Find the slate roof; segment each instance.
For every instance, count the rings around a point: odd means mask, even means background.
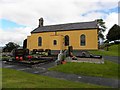
[[[36,33],[45,32],[49,32],[62,31],[75,30],[79,30],[92,29],[97,29],[98,28],[97,23],[96,21],[92,21],[90,22],[86,22],[72,23],[62,24],[54,25],[50,25],[39,27],[38,27],[31,32],[32,33]]]

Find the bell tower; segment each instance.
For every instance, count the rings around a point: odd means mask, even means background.
[[[39,19],[39,27],[42,27],[43,25],[43,23],[44,21],[42,17]]]

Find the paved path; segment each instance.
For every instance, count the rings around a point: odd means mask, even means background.
[[[84,76],[72,74],[66,74],[61,72],[49,71],[48,72],[48,68],[49,68],[55,65],[55,63],[51,63],[43,65],[40,66],[42,67],[32,68],[27,67],[23,66],[15,65],[10,65],[3,63],[3,68],[10,68],[15,69],[20,71],[24,71],[30,73],[37,74],[41,75],[48,76],[56,78],[68,80],[73,81],[82,82],[94,84],[108,86],[112,87],[116,87],[117,89],[118,85],[118,80],[116,79],[112,79],[104,78],[96,77]]]
[[[67,74],[59,72],[52,71],[48,71],[44,73],[42,73],[42,75],[49,76],[57,78],[66,79],[67,80],[80,82],[89,83],[100,85],[114,87],[118,87],[118,80],[105,78],[96,77],[84,76],[72,74]]]
[[[120,57],[119,55],[119,57],[115,56],[103,56],[104,59],[107,60],[117,63],[119,63],[120,65],[120,59],[119,61]]]

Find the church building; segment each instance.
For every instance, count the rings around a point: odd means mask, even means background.
[[[70,23],[62,24],[52,25],[48,25],[44,26],[43,23],[44,22],[43,18],[40,18],[39,21],[39,26],[32,31],[30,36],[27,37],[27,48],[30,50],[37,49],[41,49],[45,50],[46,49],[50,49],[51,51],[55,51],[67,49],[69,45],[73,47],[73,50],[78,50],[76,51],[83,50],[97,50],[98,48],[98,28],[97,23],[96,21],[84,22]]]

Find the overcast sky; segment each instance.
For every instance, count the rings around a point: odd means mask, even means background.
[[[119,0],[77,0],[0,0],[0,46],[4,46],[7,43],[11,41],[12,41],[21,45],[22,45],[23,40],[29,35],[30,35],[30,32],[38,26],[38,19],[41,17],[43,17],[44,21],[44,25],[50,25],[57,24],[70,23],[79,22],[92,21],[96,19],[102,18],[106,23],[107,31],[106,29],[105,36],[108,31],[114,24],[118,24],[118,2]]]

